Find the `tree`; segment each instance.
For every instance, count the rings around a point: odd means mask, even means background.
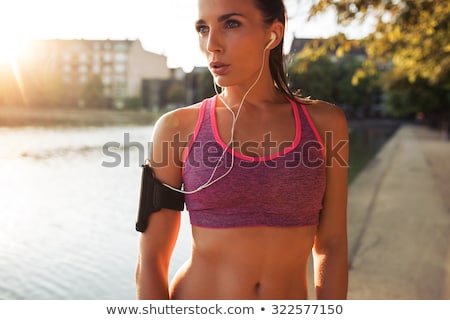
[[[430,124],[437,125],[436,120],[436,116],[439,116],[442,106],[449,102],[445,101],[450,98],[448,92],[436,86],[433,86],[423,79],[419,78],[413,84],[409,83],[407,79],[404,78],[390,84],[390,89],[387,98],[388,106],[392,114],[396,116],[403,116],[420,112],[424,112],[428,114]]]
[[[365,49],[367,57],[362,66],[355,73],[353,77],[353,83],[357,83],[368,76],[378,73],[382,73],[385,92],[390,96],[391,108],[394,114],[403,115],[414,112],[431,113],[428,101],[437,101],[440,105],[433,105],[432,114],[440,114],[443,122],[449,122],[450,97],[448,93],[450,89],[450,1],[443,0],[314,0],[309,13],[310,18],[331,9],[336,11],[338,25],[347,26],[351,23],[358,22],[363,22],[369,19],[376,21],[373,31],[364,38],[356,40],[347,40],[344,34],[339,34],[319,43],[315,42],[308,46],[301,55],[314,61],[319,56],[335,49],[338,56],[357,47]],[[400,101],[406,101],[401,94],[416,95],[420,92],[421,98],[414,101],[414,107]],[[431,99],[422,98],[436,93],[440,95]],[[424,101],[419,106],[418,101]],[[398,105],[393,105],[394,100]]]
[[[127,97],[125,100],[125,108],[132,110],[137,110],[141,109],[143,105],[143,101],[142,97],[138,96],[130,96],[132,97]]]
[[[365,68],[371,72],[380,64],[392,64],[392,74],[401,77],[405,74],[411,84],[418,78],[423,78],[431,84],[437,84],[448,79],[450,72],[450,2],[446,0],[341,0],[334,1],[326,0],[319,0],[311,7],[310,17],[321,13],[330,8],[335,8],[337,15],[338,23],[345,26],[355,21],[361,22],[369,18],[374,18],[377,22],[374,31],[360,41],[359,45],[365,47],[368,57]]]
[[[175,105],[179,105],[185,102],[186,96],[186,91],[185,87],[182,83],[178,82],[173,82],[167,90],[166,95],[166,99],[168,103]]]
[[[289,69],[291,84],[292,89],[299,89],[301,96],[311,96],[311,98],[325,100],[336,104],[345,108],[349,116],[362,115],[368,115],[370,106],[376,103],[380,97],[381,93],[380,85],[376,76],[369,76],[360,81],[356,84],[351,82],[353,75],[357,69],[361,67],[362,61],[359,57],[348,54],[339,59],[335,58],[332,59],[328,56],[324,56],[315,61],[309,62],[307,66],[303,71],[299,72],[299,66],[303,66],[300,56],[292,63]]]
[[[299,65],[302,65],[302,60],[298,59],[293,62],[289,69],[291,87],[299,94],[304,97],[310,97],[313,99],[325,100],[333,103],[337,103],[337,99],[335,95],[335,80],[337,77],[337,67],[328,56],[324,56],[309,64],[306,68],[299,72]]]
[[[89,108],[100,108],[105,106],[104,86],[101,78],[99,75],[95,75],[87,82],[82,91],[81,96],[84,101],[85,105]]]
[[[203,99],[215,95],[214,82],[213,78],[209,70],[204,70],[203,72],[198,75],[197,83],[198,97],[199,99]]]

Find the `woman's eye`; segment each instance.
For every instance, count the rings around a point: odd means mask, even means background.
[[[209,29],[207,26],[202,25],[198,25],[197,24],[196,29],[199,34],[204,34],[208,33]]]
[[[226,23],[225,27],[228,29],[231,29],[239,27],[242,24],[238,21],[234,20],[228,20]]]

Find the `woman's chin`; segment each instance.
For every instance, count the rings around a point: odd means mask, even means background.
[[[226,76],[223,76],[213,75],[214,82],[215,82],[217,86],[222,87],[228,87],[233,85],[233,83],[234,82],[230,81],[230,78]]]

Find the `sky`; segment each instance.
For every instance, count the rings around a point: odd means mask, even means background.
[[[0,58],[10,56],[27,39],[128,39],[132,40],[139,39],[146,50],[167,56],[169,68],[181,67],[188,72],[195,66],[205,66],[205,61],[198,48],[197,35],[194,28],[197,9],[197,0],[0,0]],[[327,37],[334,34],[339,30],[334,22],[334,14],[330,12],[310,22],[305,21],[310,0],[302,0],[301,5],[287,6],[288,15],[296,18],[289,20],[286,32],[286,45],[285,50],[289,50],[290,45],[294,36],[307,38],[322,37]],[[348,31],[353,38],[361,35],[362,27],[356,27]],[[286,3],[294,1],[287,0]]]

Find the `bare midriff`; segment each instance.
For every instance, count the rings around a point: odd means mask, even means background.
[[[193,241],[191,258],[178,270],[170,286],[170,299],[216,300],[237,299],[263,299],[267,300],[290,299],[302,300],[308,298],[308,261],[314,241],[316,226],[290,227],[249,227],[213,229],[193,226]]]

